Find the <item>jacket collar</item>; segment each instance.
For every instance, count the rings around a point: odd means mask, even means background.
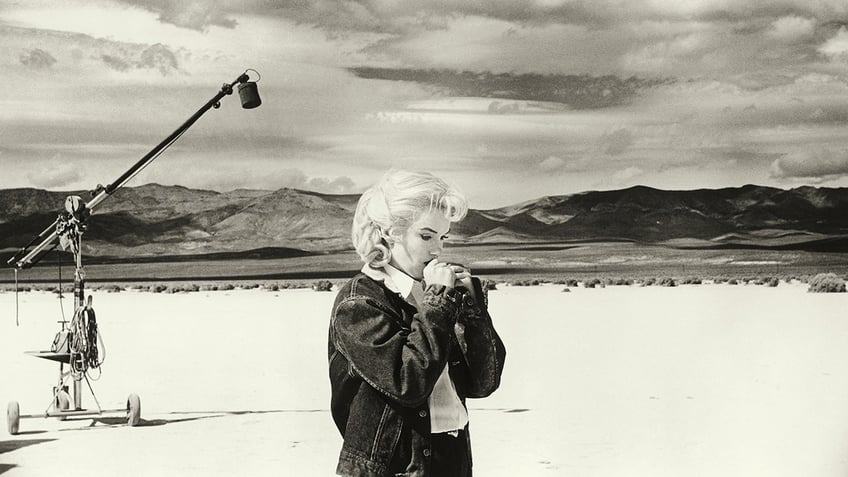
[[[389,264],[387,264],[380,268],[374,268],[367,264],[361,268],[362,273],[376,281],[382,281],[389,290],[398,294],[407,302],[413,305],[417,306],[423,296],[423,289],[422,284],[405,273]]]

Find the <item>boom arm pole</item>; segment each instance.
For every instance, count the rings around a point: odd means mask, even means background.
[[[245,71],[233,83],[225,83],[219,92],[171,134],[156,146],[113,182],[104,188],[100,187],[93,192],[94,197],[83,206],[83,210],[91,211],[153,161],[166,148],[174,142],[204,114],[211,108],[220,106],[219,102],[224,96],[232,94],[234,86],[239,83],[245,83],[249,78]],[[58,224],[57,220],[11,258],[7,263],[18,269],[24,269],[32,266],[40,259],[39,255],[45,250],[58,238],[59,234],[56,228]],[[28,253],[26,251],[29,245],[50,232],[35,248]]]

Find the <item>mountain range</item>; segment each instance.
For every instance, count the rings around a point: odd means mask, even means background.
[[[502,208],[487,210],[470,210],[466,218],[451,230],[452,241],[462,244],[501,243],[517,244],[576,241],[630,241],[686,248],[769,248],[848,252],[848,188],[801,187],[788,190],[747,184],[746,187],[673,191],[640,186],[610,191],[591,191],[567,195],[549,196]],[[350,225],[359,195],[333,195],[293,189],[214,191],[150,184],[119,189],[93,212],[84,237],[84,252],[89,255],[128,257],[182,256],[252,252],[255,257],[350,250]],[[88,192],[60,192],[29,188],[0,189],[0,250],[6,258],[53,222],[68,195],[78,195],[88,201]]]

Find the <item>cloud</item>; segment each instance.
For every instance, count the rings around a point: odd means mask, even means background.
[[[625,184],[629,182],[633,179],[643,174],[644,174],[644,170],[636,166],[630,166],[613,174],[612,179],[615,183]]]
[[[349,193],[355,190],[356,186],[353,180],[348,177],[337,177],[334,179],[319,177],[308,179],[305,184],[306,188],[310,190],[327,193]]]
[[[358,191],[357,186],[351,178],[346,176],[338,176],[334,178],[322,177],[310,177],[300,169],[288,168],[274,170],[267,170],[263,171],[263,187],[273,189],[285,187],[319,192],[323,193],[334,194],[352,193]],[[255,182],[251,181],[251,183],[242,186],[249,187]]]
[[[182,71],[178,55],[167,46],[161,43],[157,43],[149,46],[145,45],[118,45],[101,42],[96,49],[108,52],[100,54],[99,59],[110,69],[120,72],[128,72],[132,70],[149,70],[158,71],[163,77]]]
[[[58,155],[52,159],[50,164],[46,164],[34,171],[26,175],[32,186],[47,189],[57,189],[65,188],[80,181],[83,177],[81,169],[75,165],[65,161]]]
[[[815,18],[807,18],[795,16],[786,16],[773,21],[767,35],[776,40],[789,43],[804,40],[810,38],[814,35],[817,22]]]
[[[155,69],[166,75],[179,70],[179,65],[175,54],[165,45],[158,43],[147,48],[141,52],[139,60],[137,64],[139,68],[144,68]]]
[[[38,48],[35,48],[22,53],[19,58],[20,62],[24,65],[36,69],[46,69],[51,67],[57,60],[48,52]]]
[[[330,194],[341,194],[362,192],[351,177],[342,174],[334,177],[323,176],[308,172],[303,169],[275,161],[217,162],[215,167],[198,167],[210,161],[207,156],[197,159],[184,159],[172,160],[171,167],[147,168],[132,184],[139,184],[153,182],[163,184],[174,184],[197,188],[227,191],[242,188],[272,190],[287,188],[306,190]]]
[[[114,56],[106,54],[101,55],[101,59],[106,66],[117,71],[124,72],[130,69],[131,66],[129,62],[124,59]]]
[[[678,0],[649,0],[625,2],[610,0],[564,0],[560,1],[508,0],[449,2],[438,0],[399,0],[390,2],[335,0],[292,2],[268,2],[264,0],[222,1],[201,2],[196,0],[187,3],[197,10],[211,14],[246,12],[267,15],[276,15],[335,31],[375,31],[390,32],[397,35],[427,28],[448,28],[445,19],[480,17],[511,23],[517,26],[543,26],[552,24],[585,26],[592,30],[611,30],[624,25],[648,21],[690,21],[735,24],[766,24],[784,17],[815,18],[844,16],[848,10],[843,0],[786,0],[766,2],[741,2],[722,0],[710,0],[682,2]],[[127,1],[155,11],[186,10],[179,0]]]
[[[837,60],[848,61],[848,29],[844,26],[842,26],[837,33],[818,48],[818,51],[825,56],[832,60]]]
[[[134,43],[57,30],[4,26],[0,24],[0,67],[10,74],[19,73],[26,76],[26,68],[19,68],[21,64],[30,69],[51,70],[55,83],[72,84],[78,81],[91,81],[93,77],[110,82],[117,82],[124,86],[126,79],[133,79],[148,83],[152,79],[149,73],[159,73],[164,77],[185,71],[181,63],[190,60],[191,51],[181,47],[177,48],[160,43]],[[127,74],[119,76],[113,75],[115,71]]]
[[[204,32],[208,31],[210,27],[214,26],[232,29],[237,26],[236,20],[230,17],[231,12],[241,10],[231,2],[224,2],[213,0],[143,0],[137,1],[133,0],[124,2],[158,14],[158,20],[163,23],[171,24],[179,27]]]
[[[550,156],[545,159],[539,164],[539,168],[543,171],[548,172],[552,172],[560,169],[564,167],[565,161],[558,157],[554,156]]]
[[[776,160],[772,163],[771,170],[772,177],[783,179],[796,178],[814,180],[818,181],[848,175],[848,150],[835,150],[824,148],[814,148],[790,154]]]
[[[445,95],[463,97],[479,97],[561,103],[577,109],[588,109],[601,108],[624,104],[643,90],[672,82],[667,79],[643,79],[632,77],[625,79],[610,75],[603,76],[551,74],[547,75],[460,71],[447,69],[419,69],[397,68],[356,67],[348,69],[359,78],[381,80],[413,82],[437,88]],[[509,113],[518,111],[520,104],[493,102],[489,104],[489,113]]]

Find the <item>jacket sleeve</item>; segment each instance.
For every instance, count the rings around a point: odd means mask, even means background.
[[[359,296],[352,296],[340,302],[334,311],[332,325],[337,348],[348,360],[353,371],[374,388],[391,399],[405,406],[418,406],[426,401],[447,361],[451,339],[459,308],[460,294],[454,290],[431,285],[426,291],[419,312],[414,315],[409,328],[402,326],[400,318],[371,298]]]
[[[505,361],[506,351],[504,344],[494,328],[493,323],[488,311],[487,300],[479,279],[475,277],[472,281],[475,288],[476,301],[471,294],[463,294],[462,304],[457,326],[459,330],[457,337],[468,368],[468,382],[463,383],[467,397],[476,398],[486,397],[493,393],[499,386]]]

